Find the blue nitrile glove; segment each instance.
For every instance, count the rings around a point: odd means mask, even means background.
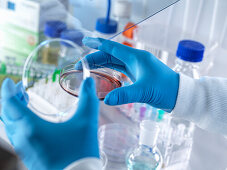
[[[52,170],[59,170],[64,168],[71,163],[80,159],[88,157],[99,158],[99,154],[97,134],[98,126],[98,112],[99,104],[95,92],[95,87],[93,79],[87,78],[81,87],[80,97],[77,111],[71,119],[63,123],[54,123],[48,122],[40,118],[27,108],[26,103],[19,86],[16,86],[11,79],[6,79],[3,83],[1,91],[2,95],[2,118],[5,125],[6,131],[9,138],[16,151],[28,169]]]
[[[83,39],[84,45],[93,48],[100,50],[101,51],[85,56],[90,66],[94,64],[112,68],[123,73],[129,77],[134,83],[132,85],[116,89],[109,93],[105,98],[104,102],[109,105],[117,105],[131,103],[145,103],[149,104],[154,107],[162,109],[168,112],[172,111],[175,106],[178,93],[179,83],[179,75],[164,64],[149,52],[132,48],[112,41],[99,38],[91,38],[87,37]],[[78,64],[76,67],[80,66]]]

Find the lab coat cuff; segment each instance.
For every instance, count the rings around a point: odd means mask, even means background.
[[[180,75],[180,79],[179,86],[178,95],[175,107],[171,114],[174,117],[185,117],[187,115],[188,111],[189,108],[192,107],[190,101],[193,100],[193,89],[195,89],[195,80],[185,75],[181,74]]]
[[[88,170],[101,170],[102,168],[102,163],[100,159],[96,158],[83,158],[85,159],[81,159],[75,162],[74,162],[65,168],[64,170],[83,170],[81,169]]]

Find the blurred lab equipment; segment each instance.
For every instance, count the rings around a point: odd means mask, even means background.
[[[161,11],[178,2],[180,0],[165,0],[160,2],[155,0],[145,0],[141,2],[140,0],[129,1],[127,0],[117,2],[114,0],[113,3],[114,13],[118,12],[117,16],[122,16],[126,17],[126,12],[119,8],[124,8],[125,4],[125,3],[129,4],[132,4],[127,7],[130,7],[132,12],[127,12],[132,14],[133,23],[134,23],[138,24],[151,17],[155,15]],[[94,1],[86,0],[79,0],[76,2],[71,2],[74,7],[74,16],[80,20],[85,27],[86,28],[91,31],[94,31],[94,27],[90,24],[95,23],[96,19],[102,17],[106,14],[103,13],[108,5],[107,16],[111,16],[108,14],[111,14],[112,2],[111,0],[98,0]],[[109,23],[105,21],[109,21],[102,18],[105,20],[102,20],[101,24],[105,23],[105,24]],[[118,7],[118,11],[115,11],[116,4]],[[123,30],[119,30],[118,34],[120,35]],[[100,9],[99,11],[95,11],[96,8]],[[86,20],[86,18],[90,18],[90,21]],[[114,26],[116,22],[112,23]],[[106,18],[109,19],[109,17]]]
[[[95,26],[97,37],[99,37],[107,39],[113,36],[117,33],[118,26],[118,22],[115,20],[110,18],[111,13],[111,9],[112,5],[111,0],[108,0],[108,2],[106,18],[98,18],[96,22],[96,28]]]
[[[60,38],[60,36],[61,32],[68,28],[67,27],[65,23],[60,21],[49,21],[45,24],[45,28],[44,33],[46,37],[47,40],[50,40],[56,38]],[[43,51],[41,55],[42,55],[41,59],[43,64],[52,64],[57,65],[58,60],[59,46],[56,42],[56,44],[52,43],[52,46],[46,45],[44,50]],[[55,44],[56,46],[56,47],[54,46]]]
[[[9,77],[17,82],[21,79],[23,70],[23,66],[25,62],[27,56],[37,47],[39,43],[45,40],[44,29],[46,23],[50,21],[57,21],[67,23],[67,27],[81,29],[81,25],[79,21],[75,18],[71,16],[66,7],[68,2],[64,1],[64,6],[60,1],[56,0],[50,0],[46,1],[40,0],[20,0],[16,1],[2,0],[0,2],[0,57],[1,67],[0,82],[1,84],[5,77]]]
[[[128,153],[127,160],[127,164],[128,170],[133,170],[137,169],[144,170],[160,170],[163,162],[161,154],[159,150],[156,145],[157,145],[157,141],[159,132],[159,126],[154,122],[148,120],[144,120],[140,125],[140,129],[139,146],[133,149]]]
[[[106,157],[106,158],[103,159],[108,161],[104,169],[110,170],[113,169],[117,169],[126,170],[126,156],[130,149],[135,147],[138,142],[138,131],[136,127],[132,127],[125,124],[113,123],[111,124],[107,124],[100,127],[98,132],[99,138],[99,144],[100,152],[103,152]]]
[[[113,10],[112,14],[114,19],[118,22],[118,32],[124,30],[125,30],[126,25],[130,22],[132,14],[132,1],[130,0],[114,0],[113,3],[113,7],[112,11]]]
[[[75,51],[76,49],[74,47],[67,43],[61,42],[61,54],[59,55],[62,55],[61,60],[58,61],[60,62],[59,65],[61,65],[63,67],[68,65],[74,62],[75,62]],[[81,31],[77,30],[70,29],[69,31],[68,29],[61,32],[60,38],[63,39],[71,41],[79,46],[81,46],[83,49],[82,44],[82,40],[84,36],[84,35]],[[84,50],[86,50],[85,48]]]

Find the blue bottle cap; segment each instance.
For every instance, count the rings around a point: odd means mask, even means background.
[[[176,55],[179,58],[186,61],[193,62],[201,62],[203,59],[205,48],[206,47],[202,44],[198,42],[190,40],[183,40],[179,42],[178,49]]]
[[[84,37],[84,36],[82,32],[78,30],[74,30],[73,29],[69,30],[66,30],[62,32],[60,38],[61,36],[61,39],[69,40],[80,46],[82,46],[83,45],[82,40]],[[70,47],[70,45],[64,42],[61,42],[61,44],[66,46],[69,47]]]
[[[99,18],[98,20],[97,18],[96,26],[96,30],[99,32],[107,34],[112,34],[117,32],[118,25],[117,21],[113,20],[110,19],[108,23],[106,20],[106,18]]]
[[[62,31],[66,30],[67,28],[66,24],[64,22],[58,21],[49,21],[45,23],[45,27],[44,32],[45,36],[47,36],[53,38],[59,38]]]

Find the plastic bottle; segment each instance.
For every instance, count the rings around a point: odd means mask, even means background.
[[[54,39],[55,38],[59,38],[62,31],[66,30],[67,28],[66,24],[64,22],[58,21],[48,21],[47,23],[46,21],[44,33],[46,37],[46,40]],[[56,44],[56,47],[52,46],[51,45],[51,49],[47,44],[46,46],[42,53],[42,60],[43,64],[52,64],[56,65],[58,64],[58,60],[59,44]]]
[[[148,120],[144,120],[140,125],[140,131],[139,146],[134,149],[133,151],[128,154],[126,162],[127,164],[128,170],[159,170],[162,166],[162,157],[160,153],[158,147],[157,149],[156,144],[159,132],[159,126],[155,122]]]
[[[133,41],[134,33],[134,32],[137,27],[134,22],[133,22],[131,17],[132,15],[132,1],[130,0],[115,0],[113,6],[113,15],[114,19],[118,22],[118,32],[125,31],[118,37],[118,41],[123,44],[131,47],[135,47],[135,42]],[[131,29],[128,29],[129,28]]]
[[[111,19],[107,20],[106,18],[99,18],[96,23],[96,29],[95,27],[96,31],[95,34],[96,36],[101,38],[108,39],[114,36],[117,32],[118,25],[117,21]]]
[[[182,42],[181,40],[178,46],[177,55],[176,53],[177,58],[175,62],[176,64],[173,69],[175,71],[179,73],[182,73],[190,77],[197,79],[199,79],[200,75],[198,69],[199,71],[199,63],[202,62],[205,49],[205,46],[202,44],[198,42],[189,40],[183,40]]]
[[[108,39],[112,38],[117,32],[118,27],[118,23],[117,21],[110,18],[111,8],[112,7],[111,0],[108,0],[107,13],[106,18],[98,18],[96,22],[96,28],[95,26],[96,33],[95,31],[96,36],[101,38]]]
[[[118,32],[123,31],[126,25],[130,22],[132,10],[132,1],[130,0],[115,0],[113,6],[113,15],[114,19],[118,22]]]
[[[76,49],[69,44],[64,42],[61,42],[61,59],[58,61],[60,66],[64,67],[69,64],[76,61],[75,60],[75,59],[78,54]],[[63,39],[71,41],[77,45],[80,46],[82,46],[82,40],[84,36],[82,32],[78,30],[70,29],[72,30],[66,30],[62,32],[61,33],[60,38]]]
[[[171,118],[168,124],[166,127],[167,130],[171,129],[173,130],[171,136],[169,143],[171,144],[171,148],[166,149],[166,152],[161,154],[165,155],[164,159],[165,165],[166,167],[170,166],[175,168],[173,169],[183,169],[187,168],[190,158],[193,142],[194,131],[195,127],[194,123],[181,119],[175,118]],[[199,74],[198,70],[199,68],[199,64],[203,59],[204,52],[205,48],[204,45],[198,42],[190,40],[182,40],[184,41],[180,41],[178,47],[176,55],[177,56],[175,68],[174,66],[173,70],[175,71],[186,75],[193,78],[197,79],[199,78]],[[171,132],[169,132],[165,134],[167,135]],[[167,147],[169,146],[165,146],[163,147]]]

